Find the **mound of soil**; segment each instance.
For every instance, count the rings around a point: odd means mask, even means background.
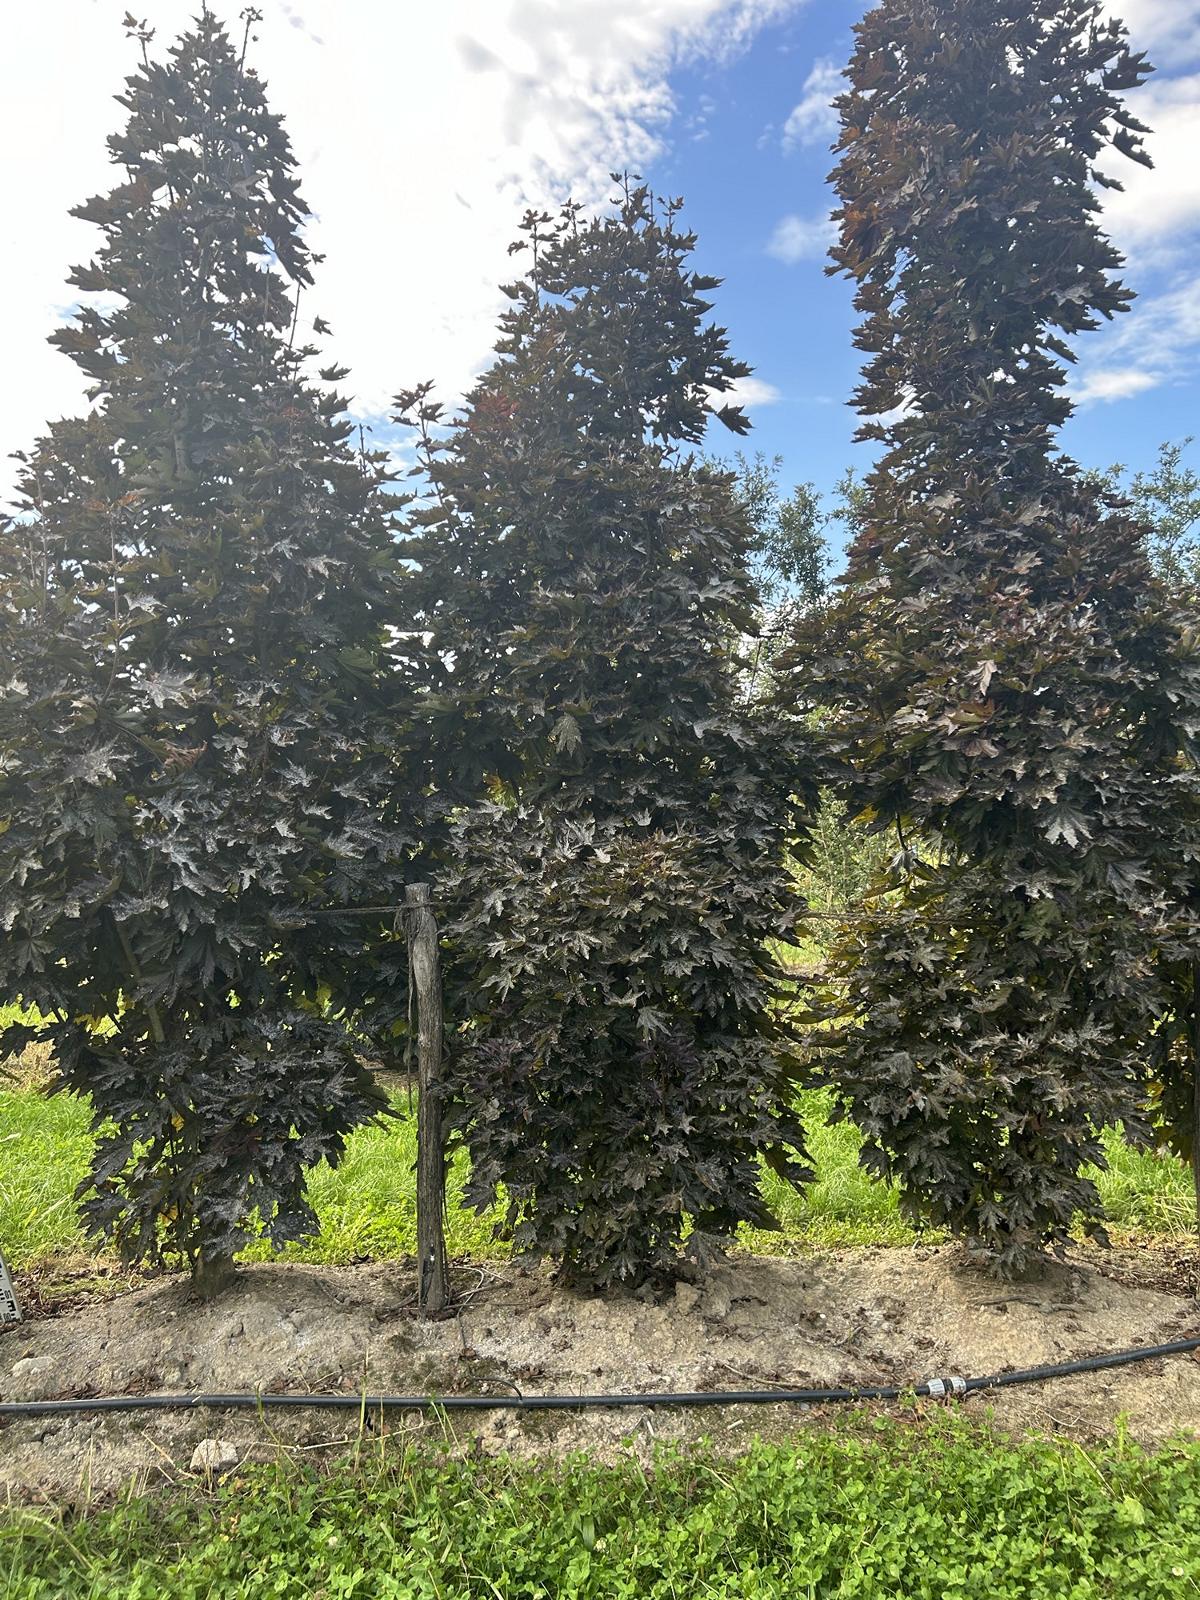
[[[0,1396],[6,1400],[152,1392],[251,1391],[462,1393],[663,1391],[908,1384],[950,1374],[976,1376],[1190,1337],[1200,1329],[1200,1305],[1152,1253],[1083,1254],[1071,1264],[1047,1264],[1033,1280],[1005,1288],[967,1264],[959,1250],[946,1248],[842,1251],[787,1260],[736,1257],[658,1304],[632,1297],[580,1298],[556,1286],[548,1275],[512,1266],[458,1271],[459,1305],[443,1320],[421,1320],[411,1306],[411,1272],[391,1263],[327,1269],[283,1264],[247,1267],[227,1295],[209,1305],[192,1301],[182,1281],[164,1280],[113,1299],[75,1306],[0,1334]],[[339,1445],[358,1431],[358,1413],[228,1413],[203,1411],[9,1421],[0,1425],[0,1489],[68,1495],[111,1490],[131,1478],[170,1479],[187,1471],[196,1443],[206,1437],[231,1443],[242,1457]],[[954,1401],[978,1415],[991,1408],[1001,1426],[1095,1438],[1126,1416],[1130,1434],[1149,1443],[1200,1429],[1200,1361],[1179,1357]],[[530,1454],[586,1449],[601,1460],[627,1444],[705,1436],[732,1450],[754,1433],[780,1435],[820,1420],[820,1412],[780,1406],[453,1415],[451,1426],[470,1448]],[[388,1430],[443,1435],[441,1419],[391,1412]]]

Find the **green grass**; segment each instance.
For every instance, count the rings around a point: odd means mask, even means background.
[[[33,1089],[0,1090],[0,1244],[13,1267],[22,1268],[77,1253],[84,1247],[71,1197],[87,1169],[91,1141],[87,1104],[72,1095],[47,1096]],[[781,1232],[742,1231],[741,1244],[755,1253],[776,1254],[808,1248],[878,1244],[901,1245],[941,1236],[917,1231],[900,1215],[895,1192],[869,1177],[857,1162],[859,1138],[852,1126],[829,1124],[829,1098],[809,1093],[803,1103],[818,1180],[802,1192],[793,1191],[769,1172],[763,1177],[767,1196],[781,1224]],[[336,1265],[366,1256],[385,1260],[415,1252],[415,1125],[406,1113],[384,1126],[363,1129],[351,1137],[345,1159],[336,1171],[318,1167],[309,1187],[322,1228],[318,1238],[287,1250],[288,1258]],[[1106,1137],[1111,1169],[1097,1177],[1107,1208],[1118,1229],[1169,1236],[1187,1236],[1193,1227],[1191,1176],[1176,1160],[1130,1150],[1115,1133]],[[461,1157],[452,1171],[447,1222],[450,1253],[484,1259],[505,1255],[507,1246],[492,1237],[493,1219],[465,1211],[460,1202],[465,1166]],[[264,1259],[270,1252],[261,1244],[246,1252],[249,1259]]]
[[[10,1081],[22,1087],[40,1087],[48,1080],[51,1070],[52,1051],[49,1044],[31,1045],[17,1058],[0,1058],[0,1089]],[[39,1020],[36,1013],[27,1011],[16,1005],[0,1005],[0,1030],[14,1022],[33,1023]]]
[[[72,1196],[87,1169],[92,1145],[87,1107],[73,1096],[47,1097],[33,1090],[0,1091],[0,1244],[11,1266],[17,1267],[80,1248],[80,1236]]]
[[[86,1173],[93,1141],[88,1104],[73,1094],[52,1095],[21,1089],[0,1092],[0,1243],[11,1266],[25,1268],[84,1250],[85,1246],[71,1198]],[[320,1236],[304,1245],[287,1248],[288,1258],[339,1265],[366,1256],[385,1259],[415,1253],[415,1122],[404,1114],[384,1125],[362,1129],[351,1137],[345,1158],[335,1171],[322,1163],[310,1176],[310,1190],[321,1224]],[[505,1247],[492,1240],[493,1219],[482,1219],[459,1204],[466,1163],[460,1158],[453,1167],[448,1194],[447,1241],[451,1254],[483,1257],[505,1254]],[[246,1250],[245,1259],[268,1259],[272,1253],[265,1243]],[[406,1102],[398,1098],[396,1108],[405,1113]]]
[[[912,1600],[1187,1600],[1200,1594],[1200,1446],[1192,1442],[1147,1455],[1124,1441],[1089,1451],[1039,1440],[1012,1442],[955,1419],[916,1427],[861,1419],[781,1444],[757,1442],[733,1462],[705,1454],[664,1454],[648,1469],[629,1456],[606,1468],[577,1458],[556,1466],[532,1466],[385,1444],[327,1470],[280,1461],[247,1469],[214,1491],[132,1497],[106,1509],[74,1514],[38,1507],[0,1515],[0,1593],[15,1600],[256,1600],[267,1595],[289,1600],[535,1600]]]
[[[416,1253],[415,1177],[416,1149],[416,1119],[407,1115],[407,1101],[397,1098],[393,1104],[402,1115],[383,1126],[362,1129],[350,1137],[345,1158],[335,1171],[323,1164],[313,1172],[308,1188],[321,1224],[321,1235],[309,1243],[289,1249],[287,1255],[310,1262],[343,1263],[365,1256],[384,1259]],[[466,1174],[466,1160],[461,1154],[452,1164],[447,1191],[446,1237],[449,1254],[481,1258],[507,1254],[507,1249],[492,1238],[495,1217],[480,1217],[462,1207],[461,1194]],[[267,1259],[272,1251],[264,1244],[246,1252],[246,1259]]]
[[[743,1243],[758,1253],[777,1253],[792,1246],[902,1245],[934,1241],[944,1236],[931,1229],[917,1229],[901,1215],[896,1191],[870,1176],[859,1163],[860,1136],[852,1124],[830,1123],[831,1096],[815,1093],[804,1097],[806,1127],[817,1180],[800,1193],[769,1172],[764,1175],[764,1191],[782,1226],[782,1234],[743,1232]],[[1132,1149],[1115,1129],[1104,1134],[1108,1171],[1091,1170],[1115,1233],[1193,1238],[1195,1231],[1195,1202],[1190,1170],[1174,1156]]]

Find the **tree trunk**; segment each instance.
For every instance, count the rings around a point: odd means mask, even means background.
[[[449,1299],[444,1231],[445,1163],[442,1130],[441,1076],[444,1042],[444,1025],[438,937],[429,884],[417,884],[406,887],[410,975],[416,1003],[418,1094],[417,1227],[418,1263],[418,1306],[422,1312],[435,1313],[445,1309]]]
[[[231,1256],[216,1256],[208,1257],[201,1255],[196,1258],[192,1265],[191,1288],[194,1295],[203,1300],[211,1300],[225,1292],[233,1283],[235,1276],[235,1266]]]

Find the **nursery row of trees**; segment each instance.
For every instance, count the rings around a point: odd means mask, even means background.
[[[1198,661],[1195,611],[1178,536],[1171,584],[1152,573],[1146,525],[1112,486],[1057,453],[1069,339],[1130,302],[1096,217],[1104,147],[1144,160],[1140,128],[1121,100],[1149,69],[1092,0],[884,0],[862,21],[841,108],[837,268],[855,280],[866,368],[856,402],[882,452],[867,479],[849,484],[850,567],[836,595],[826,595],[811,496],[778,507],[763,465],[732,474],[698,454],[713,415],[737,435],[749,425],[728,394],[747,372],[718,326],[678,206],[625,179],[609,210],[528,214],[493,361],[453,418],[421,387],[396,402],[419,447],[415,492],[349,421],[331,368],[296,333],[313,266],[290,146],[245,52],[208,10],[161,60],[145,32],[111,152],[121,183],[78,208],[103,242],[71,281],[93,299],[53,338],[92,384],[88,414],[52,425],[21,465],[21,508],[0,535],[0,988],[37,1012],[0,1034],[0,1055],[49,1037],[61,1084],[90,1095],[100,1139],[81,1201],[89,1228],[138,1260],[181,1254],[209,1287],[256,1228],[278,1245],[312,1228],[304,1175],[385,1106],[362,1057],[394,1054],[407,1026],[404,933],[386,912],[418,878],[436,883],[449,979],[446,1132],[469,1149],[471,1201],[503,1201],[511,1238],[586,1286],[660,1279],[765,1213],[760,1162],[800,1186],[810,1177],[795,1095],[801,1081],[830,1083],[908,1206],[970,1238],[1006,1273],[1065,1239],[1075,1213],[1098,1235],[1102,1207],[1084,1173],[1109,1122],[1190,1153],[1196,1106]],[[869,903],[834,939],[830,980],[799,1017],[772,953],[804,928],[796,875],[810,858],[821,793],[894,841]]]

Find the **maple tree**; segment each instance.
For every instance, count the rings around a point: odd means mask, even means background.
[[[42,1018],[0,1034],[0,1055],[38,1035],[52,1042],[59,1084],[90,1095],[98,1141],[81,1197],[87,1226],[137,1260],[182,1253],[201,1287],[219,1288],[235,1250],[260,1228],[277,1245],[316,1226],[304,1193],[307,1169],[339,1158],[347,1134],[386,1102],[355,1054],[351,1012],[360,1006],[361,929],[313,910],[398,898],[409,845],[394,751],[402,749],[395,636],[400,576],[384,460],[357,442],[334,387],[341,370],[305,377],[314,350],[296,339],[299,305],[313,266],[288,136],[240,46],[206,9],[162,60],[144,52],[120,99],[128,121],[108,143],[122,180],[74,212],[100,229],[100,250],[71,280],[88,299],[52,340],[89,378],[91,410],[53,425],[21,466],[24,512],[0,537],[0,926],[0,991],[20,995]]]

